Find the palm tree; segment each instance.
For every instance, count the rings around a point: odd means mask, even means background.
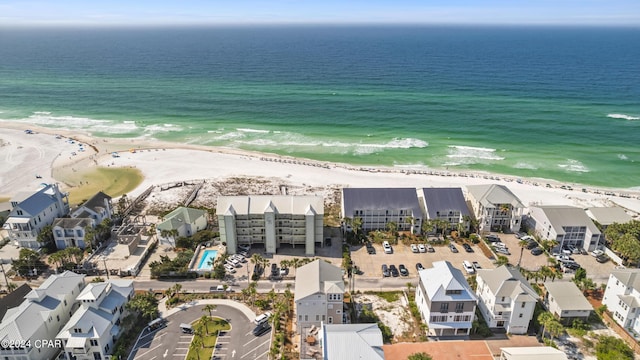
[[[543,327],[541,332],[543,339],[544,337],[545,329],[548,324],[552,321],[555,320],[553,316],[550,312],[547,311],[540,313],[537,319],[539,324]]]
[[[17,284],[13,283],[9,283],[7,286],[8,291],[11,292],[12,292],[18,287]]]
[[[501,265],[506,265],[509,263],[509,259],[506,256],[502,255],[498,255],[497,259],[495,263],[496,267],[503,266]]]
[[[200,338],[194,337],[190,345],[190,351],[196,354],[198,360],[200,360],[199,352],[199,348],[204,345],[203,341]]]
[[[179,300],[180,294],[181,289],[182,291],[182,285],[178,283],[176,283],[173,287],[176,296]]]
[[[207,312],[209,312],[209,317],[213,316],[212,315],[212,311],[216,310],[217,308],[218,307],[214,304],[206,304],[202,310],[202,311]]]
[[[354,217],[356,218],[353,218],[351,226],[353,231],[358,239],[360,234],[361,233],[363,221],[362,218],[358,217]]]
[[[395,222],[391,221],[386,224],[387,230],[389,231],[390,235],[394,237],[396,240],[397,242],[397,236],[398,224]]]
[[[528,244],[528,241],[526,240],[520,240],[518,243],[518,244],[521,248],[520,256],[519,257],[516,267],[520,267],[521,262],[523,254],[523,252],[525,248]]]
[[[255,301],[255,297],[257,293],[257,282],[253,281],[249,286],[248,289],[251,296],[251,306],[253,307]]]
[[[209,331],[208,326],[212,321],[211,317],[209,317],[205,315],[204,315],[199,319],[199,323],[205,327],[207,335],[209,335]]]

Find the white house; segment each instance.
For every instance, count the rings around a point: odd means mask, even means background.
[[[219,196],[217,202],[217,213],[221,240],[226,243],[228,253],[235,254],[237,250],[237,246],[243,244],[264,244],[267,253],[272,254],[283,244],[304,247],[306,256],[314,256],[317,243],[324,246],[323,235],[324,201],[321,196],[257,195],[249,196]]]
[[[68,247],[77,247],[83,249],[86,247],[85,238],[85,229],[89,226],[93,227],[92,219],[88,218],[56,218],[52,225],[52,232],[57,249],[64,249]]]
[[[186,237],[191,236],[199,231],[206,229],[208,221],[207,220],[207,212],[204,210],[185,207],[179,207],[164,216],[163,221],[156,226],[156,230],[159,241],[164,244],[175,247],[175,239],[178,237]]]
[[[40,248],[43,245],[37,241],[38,235],[43,227],[47,225],[51,225],[56,218],[63,217],[69,213],[69,207],[67,194],[60,192],[57,183],[45,186],[38,191],[27,196],[19,195],[20,197],[11,199],[12,209],[3,227],[8,231],[9,238],[19,246],[34,249]]]
[[[425,218],[428,220],[444,220],[449,224],[448,229],[455,230],[469,231],[471,216],[469,209],[466,202],[461,188],[422,188],[422,196],[425,212]],[[425,231],[428,229],[422,229]]]
[[[23,302],[19,306],[8,309],[0,323],[0,341],[18,343],[23,340],[32,340],[30,346],[20,349],[10,349],[0,348],[0,357],[4,360],[46,360],[55,359],[63,346],[55,346],[56,335],[69,319],[71,313],[77,309],[79,305],[75,301],[76,296],[80,293],[85,285],[84,276],[67,271],[61,274],[52,275],[48,278],[36,289],[31,290],[25,297]],[[36,346],[35,339],[51,340],[52,347]]]
[[[415,295],[415,300],[422,318],[427,324],[431,335],[440,336],[469,335],[475,315],[477,298],[461,271],[455,268],[447,261],[435,261],[432,267],[419,271],[419,281]]]
[[[543,283],[547,292],[544,298],[544,304],[548,311],[550,312],[565,325],[570,325],[575,318],[586,322],[593,308],[575,284],[570,281],[561,281],[549,282]]]
[[[616,269],[611,272],[603,298],[602,302],[613,315],[614,320],[627,331],[636,337],[640,336],[640,269]]]
[[[107,219],[111,219],[113,214],[113,210],[111,202],[112,198],[108,195],[100,191],[91,198],[81,205],[71,213],[71,218],[91,218],[94,228],[104,220]]]
[[[66,360],[98,360],[107,359],[114,349],[114,345],[121,333],[120,322],[122,317],[126,315],[125,305],[134,296],[133,280],[112,280],[105,282],[88,284],[76,299],[80,303],[80,307],[73,315],[55,337],[63,342],[65,356]]]
[[[314,326],[319,328],[322,321],[328,324],[343,324],[343,303],[345,287],[341,268],[333,265],[322,260],[316,260],[297,269],[296,274],[294,294],[295,310],[297,322],[297,331],[299,334],[303,328]]]
[[[526,334],[539,296],[517,269],[505,266],[501,266],[495,269],[478,269],[476,278],[477,284],[476,294],[478,298],[478,305],[488,326],[492,328],[504,328],[509,334]]]
[[[559,205],[550,205],[548,206],[532,206],[530,209],[530,220],[536,232],[541,238],[551,240],[556,240],[560,249],[570,245],[590,251],[599,247],[600,241],[602,236],[600,231],[582,208]]]
[[[511,192],[506,186],[494,184],[486,185],[470,185],[466,186],[466,198],[471,204],[475,216],[479,223],[480,231],[492,231],[507,230],[512,232],[516,232],[520,230],[524,206],[518,197]]]
[[[376,323],[360,324],[323,324],[319,333],[319,337],[322,349],[322,360],[329,360],[356,359],[379,360],[384,360],[383,339],[381,331]],[[301,359],[305,355],[301,354]]]
[[[341,217],[352,219],[358,218],[362,219],[362,225],[361,229],[365,231],[378,230],[384,230],[390,222],[396,223],[398,231],[410,231],[413,233],[420,233],[423,215],[415,188],[342,188]],[[345,223],[345,230],[349,231],[353,230]]]

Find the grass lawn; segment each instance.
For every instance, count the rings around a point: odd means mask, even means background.
[[[190,348],[190,349],[185,360],[207,360],[211,359],[216,341],[218,330],[228,330],[232,327],[226,321],[220,318],[213,317],[211,322],[208,326],[209,334],[208,336],[205,327],[201,325],[199,321],[192,323],[194,331],[196,333],[201,329],[203,336],[203,341],[204,347],[199,347],[197,353]]]
[[[129,192],[136,188],[143,181],[143,175],[138,169],[132,168],[111,168],[100,167],[93,168],[83,172],[75,173],[68,179],[63,179],[65,182],[74,186],[70,191],[69,200],[72,205],[79,204],[88,199],[96,193],[102,191],[112,197],[116,197]]]

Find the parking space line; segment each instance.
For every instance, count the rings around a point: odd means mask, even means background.
[[[134,358],[139,358],[139,356],[143,356],[162,346],[162,344],[158,344],[158,345],[141,354],[136,354],[136,357]]]
[[[255,338],[244,344],[243,347],[245,347],[254,341],[258,340],[260,338],[256,337]]]

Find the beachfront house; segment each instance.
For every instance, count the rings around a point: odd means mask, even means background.
[[[477,298],[461,271],[453,266],[447,261],[435,261],[432,267],[419,271],[419,282],[415,294],[415,301],[423,321],[427,323],[430,336],[446,336],[469,335],[475,315]]]
[[[319,332],[319,339],[321,346],[321,359],[326,360],[353,359],[384,360],[383,339],[381,331],[376,323],[352,324],[327,324],[323,323]],[[301,359],[314,359],[317,358],[308,355],[314,355],[307,352],[301,354]]]
[[[199,231],[206,229],[208,223],[207,216],[207,212],[204,210],[185,207],[179,207],[163,217],[162,221],[156,227],[157,236],[160,242],[161,243],[175,248],[175,240],[179,237],[186,237],[191,236]]]
[[[58,249],[64,249],[68,247],[77,247],[82,249],[86,249],[85,236],[87,227],[93,227],[93,221],[89,218],[56,218],[51,226],[55,244]]]
[[[28,292],[19,306],[7,309],[0,323],[0,341],[18,344],[22,341],[31,340],[30,346],[14,349],[0,348],[0,358],[6,360],[46,360],[55,359],[61,350],[61,346],[55,346],[54,340],[59,331],[70,318],[70,314],[78,308],[75,298],[81,292],[85,285],[84,276],[67,271],[61,274],[55,274],[46,279],[39,287]],[[37,346],[35,339],[51,341],[52,347],[43,346],[41,341]]]
[[[476,278],[477,284],[476,294],[478,298],[478,305],[488,326],[492,328],[504,328],[508,334],[526,334],[539,296],[517,269],[506,266],[501,266],[495,269],[478,269]]]
[[[640,337],[640,269],[614,269],[610,275],[603,298],[602,304],[607,306],[607,310],[611,313],[614,320],[628,332],[632,334],[636,339]]]
[[[395,223],[398,231],[409,231],[413,233],[420,233],[423,215],[415,188],[342,188],[341,217],[352,221],[357,218],[361,219],[361,231],[386,230],[391,222]],[[352,224],[348,221],[343,224],[345,231],[352,231]]]
[[[489,184],[485,185],[470,185],[466,186],[466,198],[470,203],[475,216],[478,221],[480,232],[494,231],[503,231],[518,232],[520,229],[524,206],[518,197],[511,192],[506,186],[494,184]]]
[[[573,281],[549,281],[544,283],[544,287],[546,291],[544,298],[543,304],[559,321],[565,325],[571,325],[576,318],[586,323],[593,308]]]
[[[56,337],[63,342],[65,359],[70,360],[94,360],[108,359],[114,349],[114,345],[121,334],[122,330],[120,326],[121,319],[127,314],[125,307],[134,295],[133,280],[111,280],[106,282],[91,283],[86,286],[76,299],[80,306],[71,317],[64,327],[60,329]]]
[[[341,268],[333,265],[323,260],[316,260],[297,269],[296,272],[294,294],[294,300],[296,319],[296,329],[299,334],[304,333],[305,329],[314,329],[319,328],[322,322],[329,324],[343,324],[343,303],[345,287]]]
[[[425,211],[425,219],[435,224],[434,228],[438,226],[437,221],[448,224],[446,230],[455,230],[468,233],[471,220],[471,214],[466,202],[461,188],[422,188],[422,199]],[[427,229],[422,230],[427,232]]]
[[[84,203],[74,210],[71,214],[71,218],[88,218],[92,220],[92,227],[95,227],[106,219],[111,219],[113,215],[113,210],[111,202],[112,198],[108,195],[100,191]]]
[[[567,248],[573,246],[589,251],[599,248],[602,236],[600,231],[582,208],[559,205],[550,205],[548,206],[532,206],[530,209],[529,222],[535,230],[536,234],[544,239],[557,241],[559,249]]]
[[[302,246],[307,256],[314,256],[316,244],[324,246],[323,235],[324,199],[320,196],[260,195],[253,195],[249,196],[220,196],[217,200],[217,212],[221,241],[226,242],[227,252],[234,255],[240,245],[264,244],[266,253],[273,254],[283,245]]]
[[[66,216],[69,212],[68,194],[60,192],[57,184],[45,185],[35,193],[19,194],[11,200],[12,209],[3,227],[7,230],[10,240],[20,247],[38,249],[44,245],[38,241],[38,235],[42,228],[53,223],[56,218]]]
[[[613,206],[611,207],[591,207],[586,209],[586,213],[594,222],[601,225],[603,231],[610,225],[614,223],[622,224],[627,223],[634,219],[622,208],[618,206]]]

